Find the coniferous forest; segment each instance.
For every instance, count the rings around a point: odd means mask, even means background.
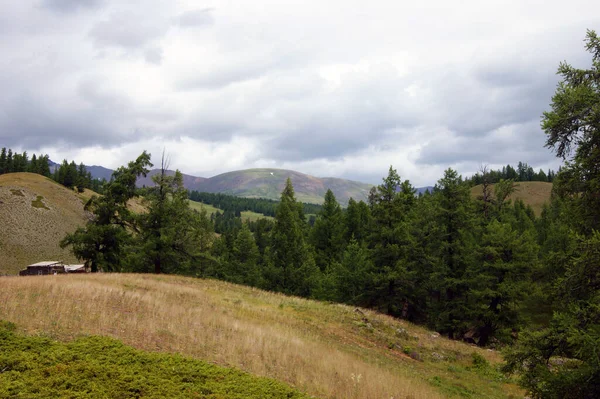
[[[546,146],[565,162],[558,173],[537,171],[524,164],[499,171],[486,171],[466,180],[453,169],[447,169],[431,191],[417,197],[414,187],[391,167],[381,183],[371,191],[367,202],[351,200],[344,210],[329,190],[313,223],[308,223],[303,205],[297,201],[289,178],[271,219],[240,223],[215,235],[213,223],[208,215],[191,210],[180,172],[170,177],[164,171],[153,177],[155,186],[142,190],[147,213],[135,214],[127,208],[127,202],[141,193],[134,185],[138,176],[147,175],[151,156],[144,151],[136,160],[118,169],[103,188],[103,196],[93,197],[86,206],[96,217],[61,242],[88,263],[93,270],[168,273],[220,279],[293,295],[366,307],[424,325],[448,337],[505,350],[506,373],[518,373],[525,388],[536,398],[600,398],[600,80],[600,38],[590,30],[585,43],[594,60],[590,69],[578,69],[561,62],[558,72],[563,81],[558,85],[549,110],[542,115],[542,128],[546,135]],[[522,201],[509,200],[519,181],[553,181],[553,196],[538,218]],[[481,194],[475,199],[470,192],[472,184],[482,184]]]

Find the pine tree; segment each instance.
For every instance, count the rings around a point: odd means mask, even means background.
[[[322,210],[317,216],[315,223],[311,231],[311,242],[315,252],[315,261],[317,265],[322,271],[326,271],[334,262],[338,262],[341,258],[345,244],[344,239],[344,224],[342,210],[332,191],[328,189],[326,193]]]
[[[7,148],[3,147],[0,153],[0,174],[8,173],[7,170],[7,156],[6,149]]]
[[[530,291],[532,271],[536,269],[538,248],[536,243],[534,230],[528,230],[521,233],[513,228],[507,223],[493,221],[486,226],[481,240],[478,262],[471,263],[468,267],[465,277],[469,287],[469,318],[475,325],[475,335],[480,346],[486,346],[492,337],[501,338],[505,341],[509,341],[511,332],[519,327],[519,311],[520,305]]]
[[[407,250],[410,245],[409,223],[409,215],[412,207],[416,201],[415,191],[408,181],[402,182],[396,170],[390,167],[387,177],[383,181],[370,195],[370,203],[372,211],[372,230],[368,240],[372,256],[374,270],[372,274],[371,291],[369,295],[372,302],[370,306],[376,307],[391,315],[401,315],[406,300],[405,296],[407,285],[411,283],[407,278]]]
[[[474,237],[476,225],[474,221],[473,207],[469,189],[457,172],[448,168],[434,189],[434,195],[437,201],[437,207],[436,212],[439,226],[441,230],[439,259],[432,274],[434,292],[437,299],[432,305],[431,326],[437,330],[446,334],[451,338],[457,338],[469,328],[467,319],[468,309],[467,298],[468,284],[465,278],[465,273],[475,253],[475,244]]]
[[[350,198],[348,204],[345,214],[345,222],[346,226],[345,231],[345,239],[347,243],[354,239],[361,243],[367,238],[369,225],[371,220],[371,212],[369,206],[363,201],[356,202],[353,198]]]
[[[9,148],[8,151],[6,161],[5,169],[4,173],[11,173],[14,171],[13,168],[13,154],[12,149]]]
[[[94,195],[86,204],[85,209],[93,213],[94,217],[84,228],[79,228],[73,233],[66,236],[60,243],[61,247],[71,246],[74,255],[79,259],[84,261],[91,268],[92,272],[103,271],[121,271],[126,262],[128,245],[132,242],[131,232],[136,230],[134,214],[128,209],[127,202],[137,194],[136,183],[138,176],[146,176],[148,172],[147,167],[152,165],[150,161],[150,155],[144,151],[136,160],[129,163],[127,167],[120,167],[113,173],[111,181],[107,186],[104,195],[100,197]]]
[[[280,203],[276,211],[275,224],[271,232],[270,262],[267,282],[269,289],[280,291],[287,293],[309,296],[314,285],[314,279],[318,269],[314,263],[314,260],[305,241],[304,230],[305,223],[301,205],[296,202],[294,190],[290,179],[288,178],[284,189],[281,195]]]
[[[536,398],[600,398],[600,302],[600,206],[600,121],[600,38],[592,31],[587,31],[586,48],[592,55],[592,67],[586,70],[574,68],[565,62],[560,64],[558,72],[563,77],[552,99],[552,110],[544,113],[541,125],[547,135],[546,146],[553,149],[559,157],[569,160],[554,179],[553,202],[559,201],[556,207],[563,225],[568,226],[565,252],[558,255],[559,267],[564,268],[564,274],[553,283],[552,296],[557,297],[550,323],[542,328],[528,331],[520,335],[519,343],[507,353],[507,371],[519,371],[522,385]],[[561,357],[560,362],[552,362],[552,357]],[[575,242],[575,248],[571,251],[569,242]],[[553,265],[547,264],[544,270],[549,270]],[[551,236],[546,232],[547,241]]]

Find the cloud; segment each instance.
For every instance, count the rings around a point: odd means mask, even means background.
[[[188,11],[181,13],[176,19],[177,24],[182,27],[186,28],[199,27],[208,25],[212,25],[214,22],[214,18],[212,14],[215,9],[209,8],[204,9]]]
[[[109,18],[96,23],[89,33],[90,36],[97,47],[115,47],[129,50],[140,48],[163,36],[168,31],[168,25],[159,18],[146,18],[146,16],[131,12],[113,13]]]
[[[418,185],[433,184],[449,165],[464,173],[477,170],[478,163],[503,164],[524,161],[535,167],[555,163],[553,153],[543,147],[545,137],[538,124],[560,79],[554,73],[561,59],[585,68],[591,63],[581,44],[586,28],[600,26],[600,4],[589,0],[576,0],[566,9],[559,1],[546,2],[543,8],[515,0],[491,3],[468,0],[457,6],[434,0],[419,3],[377,2],[367,7],[357,0],[287,3],[270,0],[230,3],[208,0],[201,6],[156,0],[105,1],[25,0],[0,4],[0,45],[4,51],[0,69],[0,141],[5,145],[33,151],[44,146],[64,156],[101,154],[111,162],[125,163],[147,146],[160,149],[165,142],[176,148],[173,159],[183,171],[207,176],[236,168],[268,166],[293,169],[322,176],[339,176],[379,183],[390,164]]]
[[[106,2],[103,0],[42,0],[42,6],[46,8],[54,11],[66,13],[70,12],[74,12],[83,9],[95,9],[101,7]]]

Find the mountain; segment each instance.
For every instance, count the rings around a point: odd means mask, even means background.
[[[14,274],[29,264],[46,260],[53,260],[77,263],[75,259],[68,249],[60,249],[59,244],[60,240],[68,233],[72,233],[76,228],[84,225],[88,219],[88,215],[84,210],[84,202],[86,193],[79,195],[48,178],[37,174],[25,173],[11,173],[0,175],[0,242],[0,275],[7,274]]]
[[[367,201],[369,191],[373,185],[366,183],[339,178],[327,177],[321,178],[290,170],[269,168],[257,168],[227,172],[213,177],[207,178],[183,174],[184,185],[188,190],[213,193],[220,193],[243,197],[279,200],[287,178],[291,179],[294,187],[297,199],[302,202],[319,204],[323,202],[327,189],[331,189],[340,203],[345,207],[351,197],[358,201]],[[113,171],[99,166],[85,166],[91,172],[93,178],[105,178],[109,180]],[[161,171],[157,169],[152,169],[147,177],[138,179],[137,186],[153,186],[152,177]],[[433,188],[432,186],[416,188],[417,195]],[[173,175],[174,171],[168,169],[167,174]]]
[[[372,185],[354,181],[336,178],[319,178],[294,171],[281,169],[249,169],[225,173],[206,179],[198,184],[194,190],[215,193],[223,193],[242,197],[263,198],[278,200],[284,188],[286,180],[289,176],[293,184],[297,199],[302,202],[313,203],[322,203],[326,192],[328,188],[332,190],[341,204],[346,205],[350,197],[359,200],[366,200],[370,189]]]
[[[111,169],[106,168],[101,166],[93,165],[91,166],[85,166],[86,170],[91,173],[92,177],[92,178],[96,178],[101,180],[104,179],[108,181],[109,181],[114,171]]]
[[[198,186],[208,179],[189,175],[182,173],[184,186],[189,190],[201,191],[194,187],[200,187]],[[140,187],[146,186],[147,187],[153,186],[154,184],[152,180],[152,177],[160,173],[160,169],[152,169],[146,177],[142,177],[137,180],[137,185]],[[174,175],[175,171],[167,170],[166,174],[170,176]]]

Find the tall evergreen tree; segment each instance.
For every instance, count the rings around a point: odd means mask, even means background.
[[[561,201],[565,214],[564,223],[581,235],[570,234],[576,242],[575,251],[563,255],[565,273],[555,281],[553,295],[558,297],[550,323],[546,327],[522,334],[518,345],[507,353],[507,371],[520,371],[522,385],[536,398],[600,398],[600,302],[600,210],[600,106],[600,38],[592,31],[587,31],[586,48],[592,55],[592,68],[578,70],[565,62],[560,64],[558,72],[563,77],[552,99],[552,110],[544,113],[541,125],[547,135],[546,145],[554,150],[558,156],[569,160],[559,172],[554,182],[554,200]],[[551,363],[552,357],[561,357],[560,362]]]
[[[267,282],[269,289],[300,295],[309,296],[314,286],[314,279],[318,269],[310,252],[305,240],[304,229],[305,223],[301,205],[296,200],[294,190],[290,179],[288,178],[284,189],[281,195],[281,201],[276,211],[275,224],[271,232],[270,262]]]
[[[7,156],[6,149],[7,148],[3,147],[0,153],[0,174],[8,173],[7,170]]]
[[[468,284],[465,278],[465,273],[475,253],[473,234],[475,227],[472,203],[468,187],[455,170],[447,169],[435,188],[433,193],[438,202],[436,211],[439,225],[441,230],[439,259],[432,275],[433,283],[437,300],[434,304],[433,312],[431,316],[432,326],[439,331],[445,333],[451,338],[457,338],[469,328],[466,318],[468,311],[467,296]]]
[[[374,270],[372,274],[371,295],[371,305],[378,308],[389,314],[396,315],[401,315],[406,300],[405,296],[406,288],[411,282],[407,280],[406,261],[407,249],[410,243],[409,226],[408,216],[412,206],[416,202],[415,191],[408,181],[402,181],[396,170],[390,167],[387,177],[383,181],[370,195],[370,203],[372,211],[372,230],[368,240],[372,255]]]
[[[84,228],[79,228],[73,233],[66,236],[61,242],[61,247],[71,246],[73,254],[79,259],[84,261],[91,268],[92,272],[102,271],[121,271],[127,254],[127,247],[131,242],[131,231],[136,230],[134,214],[128,209],[127,202],[137,194],[136,183],[138,176],[146,176],[148,172],[148,166],[153,166],[150,162],[150,155],[144,151],[136,160],[129,163],[127,167],[120,167],[113,173],[111,181],[107,186],[104,195],[100,197],[94,195],[84,207],[93,213],[94,217]]]
[[[314,225],[311,231],[311,243],[315,251],[315,261],[317,265],[322,271],[326,271],[334,262],[340,261],[345,246],[344,235],[344,224],[342,210],[332,191],[328,189],[325,196],[322,211],[318,214]]]

